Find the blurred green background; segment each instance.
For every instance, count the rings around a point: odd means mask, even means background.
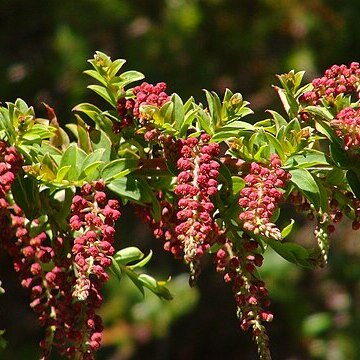
[[[318,76],[330,65],[360,60],[360,34],[358,27],[360,4],[358,0],[221,0],[62,0],[0,0],[0,102],[13,101],[18,97],[35,106],[38,116],[45,116],[44,102],[55,108],[62,124],[75,120],[70,110],[78,103],[88,101],[103,104],[86,89],[89,79],[81,72],[88,67],[86,61],[98,50],[108,53],[113,58],[127,58],[126,68],[143,72],[149,82],[166,81],[170,92],[177,92],[183,99],[193,95],[200,101],[204,101],[203,88],[222,93],[226,87],[242,93],[261,119],[267,108],[280,109],[272,84],[276,83],[275,75],[294,69],[306,71],[306,81]],[[105,346],[97,355],[98,359],[117,360],[256,359],[256,350],[249,334],[242,333],[238,326],[231,291],[215,272],[210,259],[205,261],[203,273],[197,289],[189,289],[183,266],[162,250],[162,245],[153,239],[143,225],[126,227],[121,227],[121,247],[132,244],[144,250],[155,249],[155,255],[148,270],[162,279],[172,276],[171,289],[177,297],[173,302],[165,303],[148,294],[144,303],[140,294],[126,282],[111,281],[105,288],[107,301],[101,311],[107,327],[104,340]],[[349,225],[344,221],[335,234],[328,268],[313,272],[295,267],[272,253],[267,254],[262,274],[270,290],[275,318],[269,329],[274,359],[301,360],[312,359],[345,360],[360,359],[360,260],[360,235],[349,230]],[[8,349],[0,352],[0,359],[30,360],[38,358],[37,343],[41,336],[34,314],[29,310],[27,295],[18,284],[9,259],[1,254],[0,276],[7,293],[0,297],[0,328],[7,328]],[[297,230],[293,238],[306,245],[313,245],[312,224],[297,216]],[[129,224],[133,216],[131,209],[125,209],[123,224]]]

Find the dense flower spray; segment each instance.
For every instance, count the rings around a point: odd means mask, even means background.
[[[73,200],[71,223],[71,228],[81,235],[77,236],[72,246],[73,258],[68,256],[69,247],[72,243],[71,233],[58,232],[51,242],[44,231],[35,236],[31,236],[28,228],[30,224],[26,219],[21,209],[15,204],[11,204],[2,198],[0,204],[0,221],[4,228],[0,238],[2,245],[13,258],[14,267],[20,276],[22,286],[30,290],[31,294],[31,307],[37,314],[40,322],[46,329],[45,337],[40,344],[43,351],[43,359],[49,359],[51,355],[51,348],[56,347],[60,353],[68,358],[94,359],[94,352],[99,349],[103,327],[101,319],[96,313],[103,300],[100,290],[103,284],[108,278],[105,269],[111,265],[110,257],[114,251],[112,244],[115,236],[114,223],[119,217],[118,202],[114,200],[107,200],[105,195],[103,182],[99,181],[92,186],[88,183],[82,188],[80,196],[76,195]],[[42,225],[38,220],[33,220],[32,229]]]
[[[70,227],[75,231],[80,231],[80,235],[75,238],[72,250],[74,257],[75,274],[77,275],[77,281],[73,292],[73,296],[81,301],[86,300],[91,292],[101,300],[99,292],[99,286],[108,280],[108,275],[105,270],[112,264],[111,257],[114,253],[113,245],[115,233],[114,225],[120,216],[118,200],[107,200],[106,194],[103,192],[105,185],[103,181],[97,181],[93,186],[88,183],[83,186],[79,195],[74,196],[71,209]]]
[[[277,206],[283,195],[279,188],[284,188],[290,176],[286,171],[280,168],[281,163],[279,158],[275,153],[271,157],[270,168],[266,167],[254,162],[251,164],[249,174],[245,176],[244,180],[246,185],[240,192],[239,204],[244,210],[239,216],[245,230],[268,237],[270,237],[276,240],[281,240],[281,235],[280,230],[270,220]]]
[[[22,164],[22,158],[21,156],[14,147],[10,146],[4,141],[0,139],[0,198],[4,198],[6,193],[10,190],[12,184],[15,179],[16,175],[20,168]]]
[[[254,338],[257,343],[260,359],[267,360],[271,358],[269,348],[269,340],[263,322],[268,322],[272,321],[273,317],[272,313],[267,309],[270,304],[267,290],[263,281],[256,279],[256,268],[261,266],[263,262],[263,256],[257,252],[258,247],[258,243],[244,233],[240,243],[237,243],[235,247],[228,238],[223,247],[217,251],[215,258],[216,268],[218,272],[224,273],[224,281],[232,284],[232,289],[237,307],[237,313],[242,330],[252,329],[252,333]]]
[[[212,241],[212,236],[215,229],[216,231],[216,225],[213,219],[214,206],[211,197],[217,194],[217,182],[219,163],[213,158],[220,153],[219,145],[215,143],[209,143],[211,137],[206,134],[202,134],[200,138],[190,137],[183,141],[180,152],[181,156],[176,163],[180,171],[177,177],[177,184],[174,191],[179,198],[178,203],[178,207],[177,218],[179,222],[175,229],[178,240],[182,243],[184,251],[184,260],[190,264],[191,274],[190,282],[195,281],[197,275],[199,259],[204,252],[208,250]]]
[[[149,225],[153,232],[155,238],[164,240],[164,249],[172,253],[175,258],[179,259],[183,258],[183,247],[182,243],[178,239],[175,230],[175,228],[178,222],[176,215],[176,210],[173,204],[165,199],[165,195],[163,192],[159,192],[155,195],[159,201],[161,209],[161,217],[158,222],[154,218],[151,212],[149,207],[144,207],[138,206],[134,204],[135,210],[137,214],[142,220],[145,223]]]

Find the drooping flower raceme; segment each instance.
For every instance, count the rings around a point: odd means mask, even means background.
[[[77,275],[77,281],[72,295],[80,301],[86,300],[90,293],[94,292],[98,295],[99,290],[98,285],[107,281],[109,277],[105,270],[112,264],[111,257],[114,253],[113,243],[115,234],[114,223],[120,216],[118,200],[108,200],[104,192],[105,186],[102,181],[97,181],[93,186],[87,183],[83,186],[79,195],[75,195],[71,207],[71,212],[70,225],[73,231],[80,231],[80,235],[74,240],[73,250],[75,271]]]
[[[21,156],[14,147],[10,146],[4,141],[0,139],[0,198],[5,197],[5,194],[9,191],[19,169],[20,169],[22,162],[22,158]]]
[[[89,359],[93,359],[93,351],[100,347],[102,326],[101,319],[95,313],[95,309],[99,308],[103,301],[103,297],[100,291],[103,285],[109,278],[106,270],[112,263],[111,257],[115,251],[113,245],[115,234],[114,222],[120,218],[119,204],[117,200],[108,200],[105,191],[105,183],[100,179],[92,184],[86,183],[81,189],[80,194],[74,196],[71,207],[70,227],[79,235],[75,238],[72,251],[74,258],[73,265],[76,278],[72,293],[73,298],[86,306],[86,322],[88,326],[88,339],[85,344],[88,344],[88,353]]]
[[[141,218],[143,222],[149,225],[153,232],[155,238],[164,240],[164,249],[172,253],[175,258],[180,259],[183,257],[183,244],[179,240],[175,231],[176,224],[179,222],[176,216],[176,210],[173,204],[165,199],[163,194],[164,193],[160,192],[155,195],[159,201],[161,209],[161,216],[159,220],[160,221],[156,221],[151,213],[149,207],[138,206],[134,204],[137,215]]]
[[[215,223],[213,219],[214,206],[210,196],[216,195],[218,183],[217,181],[219,164],[214,158],[220,153],[219,145],[215,143],[209,143],[211,137],[206,134],[202,134],[199,139],[194,137],[183,140],[180,152],[181,156],[177,162],[177,166],[180,171],[177,177],[177,184],[175,188],[175,194],[179,196],[177,218],[179,222],[175,229],[178,240],[183,244],[184,252],[184,260],[189,263],[195,277],[196,269],[199,257],[210,247],[212,233],[215,229]]]
[[[237,315],[239,319],[242,330],[252,329],[252,333],[255,340],[257,342],[259,354],[261,359],[270,359],[269,342],[265,327],[262,323],[272,321],[273,317],[272,313],[267,309],[270,303],[268,292],[263,281],[256,278],[256,268],[261,266],[263,262],[263,256],[257,252],[258,247],[258,243],[245,234],[244,235],[241,243],[236,245],[238,251],[235,251],[232,243],[228,238],[222,248],[218,250],[215,257],[216,269],[219,273],[224,273],[224,281],[232,284],[232,289],[237,307]]]
[[[289,178],[289,174],[285,170],[281,169],[281,163],[278,155],[274,154],[271,157],[270,167],[266,167],[255,162],[251,163],[249,174],[245,176],[244,180],[246,185],[240,192],[239,205],[245,210],[238,215],[243,224],[243,228],[248,231],[278,240],[282,239],[280,231],[270,219],[283,195],[279,188],[285,188],[286,182]]]

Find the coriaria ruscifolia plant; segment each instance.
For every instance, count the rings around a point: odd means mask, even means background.
[[[262,121],[254,122],[251,117],[252,112],[240,94],[226,90],[222,100],[213,92],[205,91],[206,106],[191,98],[184,102],[176,93],[169,95],[164,82],[153,85],[145,82],[132,86],[144,76],[136,71],[119,72],[125,60],[113,60],[99,51],[90,62],[92,69],[84,71],[99,83],[88,86],[105,101],[104,110],[86,102],[74,107],[77,122],[60,127],[53,109],[47,105],[49,120],[37,118],[32,107],[19,99],[0,108],[0,244],[12,259],[22,285],[29,291],[30,303],[45,330],[41,345],[44,359],[50,359],[53,350],[70,359],[93,359],[101,344],[103,324],[97,311],[105,298],[101,289],[110,276],[128,276],[143,293],[145,287],[163,299],[171,300],[166,284],[139,270],[151,259],[134,246],[124,248],[116,233],[116,223],[121,224],[121,206],[132,204],[141,219],[149,225],[166,250],[185,263],[190,270],[190,285],[195,285],[205,256],[213,256],[216,269],[231,286],[241,329],[252,331],[261,359],[271,359],[266,323],[273,319],[266,285],[258,274],[269,247],[287,260],[304,267],[325,266],[331,242],[331,235],[338,223],[348,217],[354,230],[360,229],[360,109],[358,103],[360,73],[358,64],[332,66],[322,77],[302,86],[303,72],[278,75],[280,85],[275,87],[284,108],[284,115],[269,110]],[[282,209],[285,202],[314,222],[313,247],[306,248],[290,239],[294,223]],[[277,220],[281,212],[284,226],[280,226]],[[71,132],[76,141],[71,141],[67,131]]]

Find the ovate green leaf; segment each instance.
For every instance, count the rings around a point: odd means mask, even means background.
[[[290,170],[291,176],[291,181],[304,195],[315,207],[316,209],[320,209],[320,197],[319,190],[318,186],[316,182],[309,171],[305,169],[300,168],[296,169]]]

